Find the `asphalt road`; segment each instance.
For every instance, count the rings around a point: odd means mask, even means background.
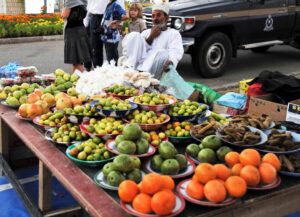
[[[252,53],[251,51],[245,50],[238,51],[238,58],[233,58],[226,72],[222,77],[211,79],[205,79],[195,72],[193,70],[191,63],[191,59],[189,55],[184,55],[177,68],[179,72],[185,80],[200,83],[208,86],[212,88],[217,88],[221,86],[225,86],[243,79],[253,78],[259,74],[263,70],[279,71],[285,74],[293,72],[300,72],[300,50],[298,50],[289,46],[274,46],[267,53],[261,54]],[[59,41],[48,41],[27,43],[0,45],[0,66],[6,65],[11,61],[16,61],[23,66],[29,66],[33,65],[37,67],[40,73],[50,73],[54,71],[59,67],[67,72],[71,72],[71,65],[63,64],[64,46],[63,41]]]

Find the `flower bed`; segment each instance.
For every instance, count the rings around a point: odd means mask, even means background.
[[[0,15],[0,38],[23,37],[35,36],[48,35],[55,35],[62,34],[63,32],[64,21],[61,17],[61,14],[44,14],[30,15],[21,14],[17,15]]]

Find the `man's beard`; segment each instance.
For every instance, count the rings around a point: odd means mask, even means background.
[[[167,22],[165,18],[162,22],[157,21],[159,20],[154,20],[153,25],[153,26],[157,26],[161,28],[159,29],[163,29],[165,26],[166,28]]]

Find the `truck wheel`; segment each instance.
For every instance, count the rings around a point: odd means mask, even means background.
[[[209,78],[218,77],[224,74],[226,68],[232,56],[232,47],[231,42],[227,35],[220,32],[213,32],[208,34],[202,39],[199,42],[196,46],[192,55],[192,63],[195,71],[200,73],[204,77]]]
[[[271,46],[262,46],[264,47],[260,47],[252,48],[251,51],[255,53],[263,53],[267,51]]]

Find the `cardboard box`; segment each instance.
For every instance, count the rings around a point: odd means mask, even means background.
[[[213,105],[213,112],[221,114],[235,115],[242,114],[243,112],[243,110],[241,110],[225,106],[221,105],[220,105],[215,102]]]
[[[296,124],[300,124],[300,99],[296,100],[289,102],[287,108],[286,121],[290,121],[296,123]]]
[[[269,94],[269,95],[258,96],[252,97],[250,99],[248,114],[250,115],[257,116],[262,116],[263,114],[268,115],[271,117],[272,121],[286,121],[287,105],[280,104],[276,102],[276,100],[274,96]]]

